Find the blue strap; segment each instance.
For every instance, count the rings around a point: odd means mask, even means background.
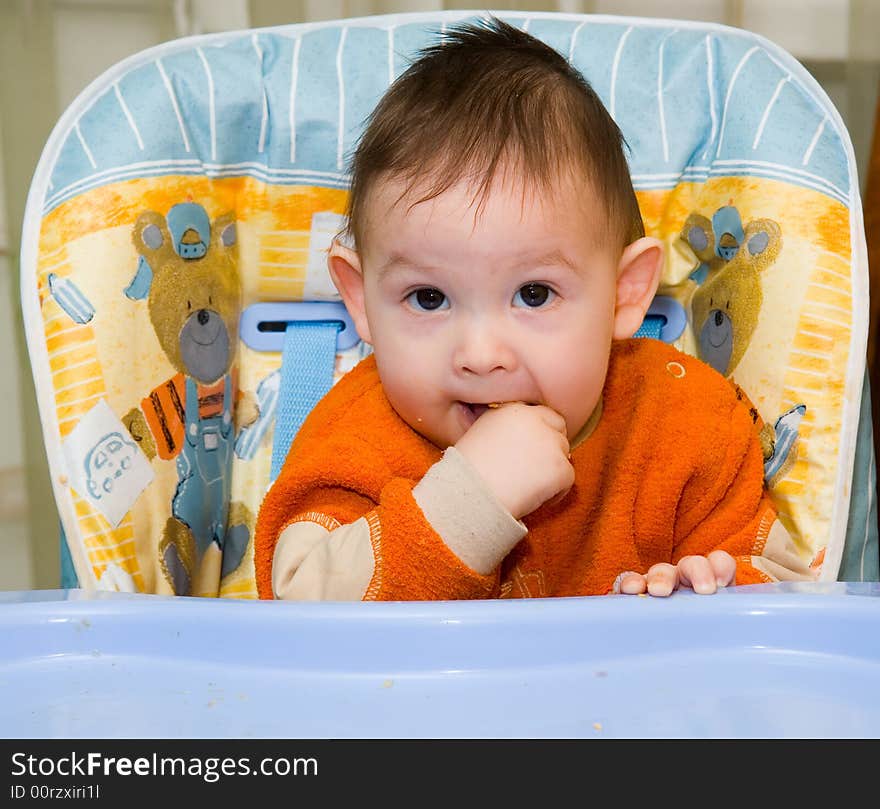
[[[661,339],[661,331],[667,321],[666,317],[651,315],[647,315],[644,319],[639,329],[635,332],[634,337],[647,337],[657,339]]]
[[[341,324],[334,322],[288,322],[283,347],[279,395],[273,440],[270,481],[274,481],[282,467],[293,439],[307,416],[320,399],[330,390],[333,380],[338,333]]]

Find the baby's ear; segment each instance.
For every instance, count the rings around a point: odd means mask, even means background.
[[[361,339],[368,343],[372,343],[370,331],[365,309],[363,269],[359,255],[355,250],[342,244],[337,240],[333,240],[328,255],[328,267],[331,278],[341,296],[351,318]]]
[[[613,335],[614,339],[625,339],[630,337],[638,330],[653,299],[659,284],[664,258],[663,244],[657,239],[650,237],[642,237],[625,248],[618,267],[617,288]]]

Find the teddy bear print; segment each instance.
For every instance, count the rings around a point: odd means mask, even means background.
[[[230,484],[235,422],[241,427],[259,416],[253,396],[238,397],[235,358],[241,302],[241,280],[237,264],[235,223],[231,214],[222,215],[211,222],[202,206],[188,201],[171,207],[166,216],[151,210],[140,214],[131,235],[139,257],[137,273],[125,293],[130,299],[147,299],[150,320],[164,354],[178,373],[154,388],[122,420],[149,459],[175,460],[178,480],[169,515],[159,540],[159,565],[169,586],[176,595],[218,595],[220,580],[238,569],[246,552],[254,519],[242,503],[230,503]]]
[[[738,209],[731,204],[719,208],[710,219],[698,213],[691,213],[679,235],[690,247],[697,259],[697,265],[689,277],[697,284],[690,301],[691,321],[696,338],[698,357],[726,377],[731,378],[751,341],[763,303],[762,274],[778,257],[783,245],[781,229],[773,220],[763,218],[751,220],[744,227]],[[773,424],[764,424],[754,406],[749,406],[762,444],[766,479],[771,486],[784,476],[796,460],[798,428],[806,409],[805,405],[798,404],[778,417]],[[738,395],[745,396],[737,386]]]
[[[782,235],[778,224],[768,219],[753,219],[743,228],[737,208],[726,206],[715,212],[712,221],[698,214],[690,214],[681,234],[697,257],[699,264],[690,277],[698,284],[691,299],[691,320],[697,340],[699,357],[724,376],[730,376],[743,356],[757,325],[763,299],[761,276],[765,269],[774,262],[782,247]]]

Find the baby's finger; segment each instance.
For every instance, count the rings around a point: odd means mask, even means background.
[[[572,466],[570,474],[568,483],[563,485],[563,487],[554,495],[547,500],[544,505],[553,508],[560,505],[570,492],[574,482],[574,471]]]
[[[736,577],[736,561],[728,552],[721,550],[716,550],[709,553],[707,557],[714,574],[718,587],[725,587],[735,583]]]
[[[708,559],[702,556],[694,555],[685,557],[678,562],[678,569],[682,585],[689,587],[699,594],[713,594],[717,588],[716,576]]]
[[[545,405],[534,405],[544,422],[553,429],[559,432],[564,436],[567,436],[567,426],[564,418],[556,411]]]
[[[648,571],[646,576],[647,582],[647,590],[650,595],[660,597],[664,597],[668,596],[679,587],[679,575],[677,567],[668,563],[659,563],[652,566]]]
[[[635,572],[631,572],[623,575],[619,583],[619,592],[622,594],[638,595],[646,592],[647,588],[647,582],[645,576]]]

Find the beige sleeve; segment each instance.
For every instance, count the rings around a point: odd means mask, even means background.
[[[473,570],[482,575],[491,573],[527,532],[526,526],[510,514],[463,455],[453,447],[449,447],[438,462],[433,465],[413,490],[413,496],[429,523],[454,553]]]
[[[352,523],[329,529],[323,524],[306,519],[289,524],[280,534],[273,557],[272,576],[273,593],[276,599],[339,601],[361,600],[373,575],[374,564],[369,527],[364,517]]]
[[[413,489],[413,497],[430,524],[451,550],[470,568],[483,575],[492,571],[527,532],[526,526],[505,509],[471,466],[457,450],[450,448]],[[341,526],[325,514],[304,515],[281,532],[273,556],[272,582],[275,598],[294,600],[361,600],[373,576],[374,562],[369,520],[365,517]]]

